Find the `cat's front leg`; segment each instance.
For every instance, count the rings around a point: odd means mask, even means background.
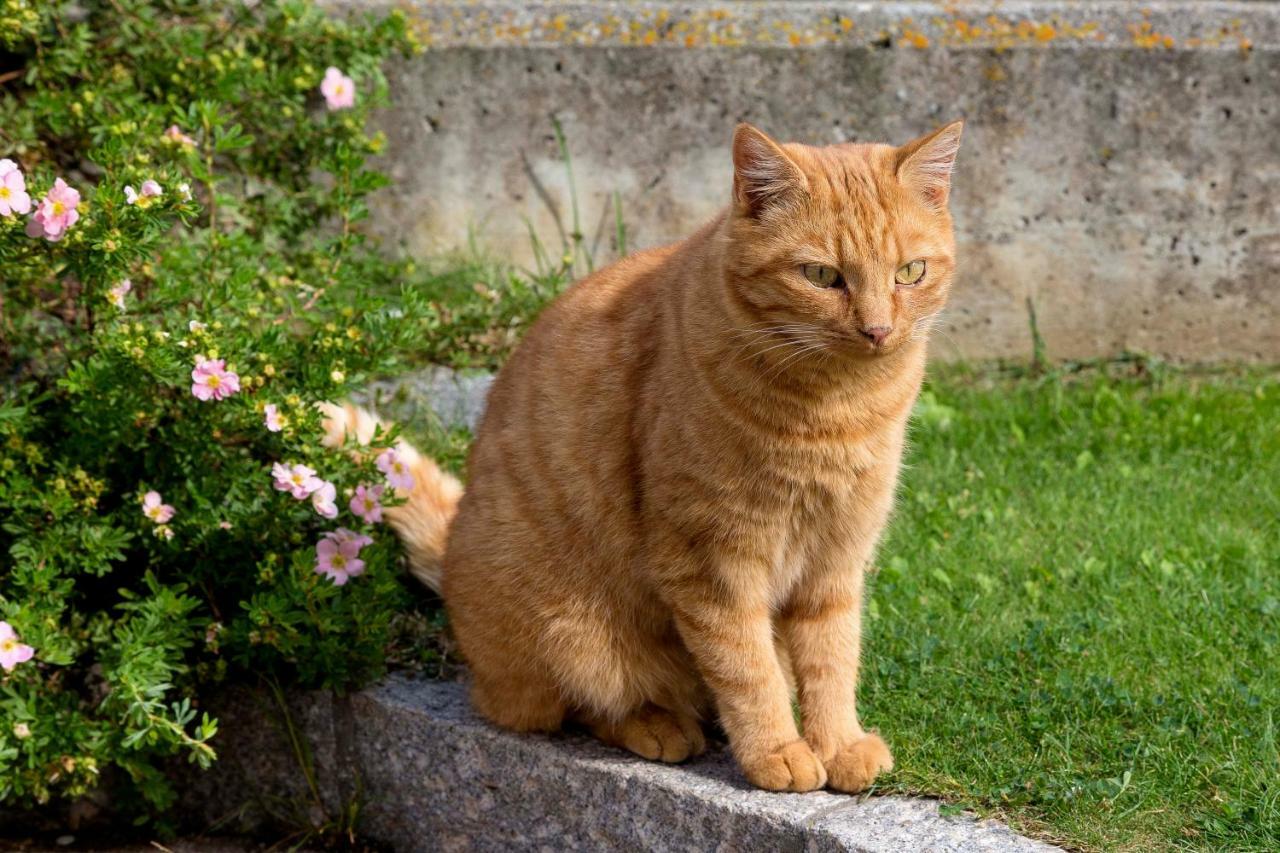
[[[824,786],[827,774],[820,760],[799,733],[791,710],[790,693],[774,647],[772,623],[764,583],[752,584],[753,568],[736,566],[713,578],[702,572],[669,585],[669,601],[680,635],[715,697],[721,721],[737,761],[750,782],[760,788],[782,791],[810,791]]]
[[[863,731],[855,708],[860,645],[863,574],[861,568],[814,572],[780,615],[779,622],[790,655],[797,686],[805,739],[826,767],[829,787],[851,793],[866,790],[878,773],[892,769],[893,758],[879,735]]]

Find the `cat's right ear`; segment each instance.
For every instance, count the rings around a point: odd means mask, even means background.
[[[744,215],[755,217],[769,207],[787,202],[795,193],[802,192],[807,186],[807,180],[802,172],[779,145],[764,133],[750,124],[742,123],[736,127],[733,144],[734,194],[736,204]]]

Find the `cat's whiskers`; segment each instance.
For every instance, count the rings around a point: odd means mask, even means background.
[[[819,328],[810,324],[793,323],[778,325],[765,325],[757,324],[757,327],[748,327],[734,330],[730,333],[733,338],[752,338],[765,337],[776,334],[786,335],[790,334],[820,332]]]
[[[928,335],[940,338],[951,347],[955,351],[959,352],[959,345],[956,343],[954,333],[955,329],[944,312],[939,312],[934,316],[927,330]]]
[[[823,341],[813,341],[813,339],[803,339],[803,341],[792,341],[787,343],[786,347],[780,346],[769,347],[765,352],[769,352],[783,348],[790,348],[791,352],[784,352],[777,356],[777,360],[765,375],[765,379],[771,379],[775,377],[791,362],[804,356],[806,352],[810,352],[827,349],[827,343]]]
[[[730,355],[736,359],[746,350],[754,345],[775,335],[781,335],[783,340],[764,349],[749,353],[753,357],[758,357],[775,349],[809,343],[815,340],[821,335],[823,330],[807,324],[788,324],[760,329],[749,328],[735,330],[731,334],[735,337],[746,337],[745,341],[736,347]]]
[[[936,312],[924,316],[918,319],[913,323],[911,331],[908,336],[908,342],[917,342],[925,339],[940,327],[942,323],[941,312]]]
[[[806,356],[815,352],[822,352],[829,356],[829,348],[825,340],[807,343],[809,344],[786,356],[765,376],[763,381],[768,382],[780,375],[788,366]]]
[[[756,350],[750,354],[754,356],[762,356],[766,352],[770,352],[774,350],[780,350],[787,347],[795,346],[799,343],[808,343],[811,339],[807,337],[802,337],[788,336],[779,341],[774,342],[770,345],[762,350]],[[745,350],[756,343],[762,343],[758,337],[753,341],[749,341],[736,348],[735,355]]]

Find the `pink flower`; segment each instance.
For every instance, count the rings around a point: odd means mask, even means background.
[[[175,124],[167,128],[162,135],[165,141],[185,147],[190,148],[196,145],[196,140],[184,133]]]
[[[336,518],[338,514],[338,508],[336,504],[336,489],[333,483],[321,480],[321,485],[311,495],[312,504],[317,513],[326,518],[331,519]]]
[[[2,159],[0,163],[0,215],[7,216],[15,214],[27,214],[31,208],[31,200],[29,195],[26,191],[24,175],[14,162],[8,159]]]
[[[378,456],[376,462],[377,468],[385,474],[388,482],[392,487],[398,489],[411,490],[414,486],[414,478],[408,467],[399,457],[398,453],[393,449],[388,449]]]
[[[207,359],[198,361],[191,374],[193,382],[192,389],[193,395],[203,401],[224,399],[240,390],[239,378],[237,374],[225,369],[225,361],[221,359]]]
[[[268,431],[273,432],[279,432],[283,429],[287,422],[285,418],[279,412],[276,404],[269,404],[264,407],[264,415],[265,425]]]
[[[80,217],[76,206],[81,202],[78,191],[68,186],[61,178],[57,178],[52,187],[37,207],[25,230],[28,236],[38,238],[42,237],[52,242],[60,239],[65,233]]]
[[[161,495],[153,489],[145,494],[143,500],[143,512],[146,517],[158,524],[164,524],[171,520],[175,513],[174,507],[163,503]]]
[[[124,191],[127,203],[144,208],[150,205],[154,200],[162,195],[162,190],[159,184],[153,180],[147,180],[142,183],[140,191],[135,191],[133,187],[129,185],[125,186]]]
[[[125,311],[125,296],[131,291],[132,285],[130,279],[125,279],[120,282],[108,290],[108,301],[119,310]]]
[[[287,465],[280,463],[275,463],[272,470],[272,474],[275,479],[274,486],[277,490],[290,492],[295,499],[301,500],[305,499],[323,485],[324,481],[317,477],[315,471],[307,466],[300,464]]]
[[[372,544],[372,538],[364,534],[359,534],[347,528],[341,527],[336,530],[324,534],[324,537],[333,541],[339,544],[346,542],[355,542],[357,549]]]
[[[349,504],[350,511],[366,523],[378,523],[382,521],[382,507],[380,500],[385,488],[381,485],[370,487],[358,485]]]
[[[224,520],[219,522],[218,527],[223,530],[232,530],[232,524],[228,521]]]
[[[327,69],[320,88],[326,102],[327,107],[330,111],[353,107],[355,100],[355,89],[353,80],[337,68],[332,66]]]
[[[353,540],[337,541],[327,536],[319,541],[316,546],[316,562],[315,571],[326,576],[337,586],[343,585],[351,578],[363,573],[366,564],[358,557],[360,547],[359,543]]]
[[[14,630],[10,624],[4,621],[0,621],[0,665],[6,672],[11,671],[19,664],[30,660],[34,654],[33,647],[20,643]],[[363,570],[363,563],[360,568]]]

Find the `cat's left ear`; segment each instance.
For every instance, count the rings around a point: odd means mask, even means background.
[[[899,180],[919,193],[927,205],[937,210],[945,208],[949,195],[952,169],[959,148],[964,121],[958,120],[901,147],[897,155],[897,173]]]

